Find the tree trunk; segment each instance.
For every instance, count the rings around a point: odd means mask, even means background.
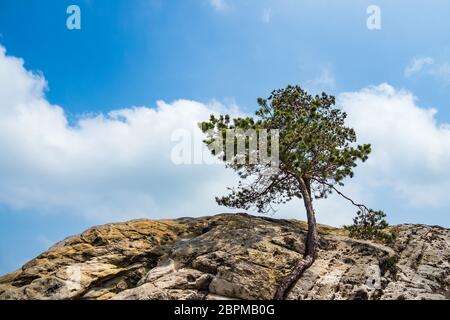
[[[307,215],[308,230],[305,245],[305,250],[304,257],[294,268],[291,273],[282,279],[278,287],[273,300],[283,300],[287,295],[292,287],[301,276],[305,270],[307,270],[314,262],[317,256],[318,238],[318,233],[316,223],[314,210],[312,204],[311,192],[308,181],[306,181],[302,178],[298,178],[298,180]]]

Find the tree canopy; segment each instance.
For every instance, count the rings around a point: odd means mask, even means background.
[[[310,196],[317,198],[323,198],[333,191],[334,185],[343,185],[344,178],[353,176],[353,170],[357,165],[358,160],[365,161],[371,151],[370,144],[355,145],[356,135],[353,129],[345,126],[346,113],[335,106],[335,98],[326,94],[312,96],[298,86],[289,86],[286,88],[273,91],[267,99],[258,98],[259,109],[255,112],[256,117],[240,117],[231,120],[230,116],[226,115],[218,117],[212,116],[210,121],[201,123],[201,129],[209,135],[205,141],[209,146],[220,133],[224,136],[227,129],[244,131],[251,130],[279,130],[278,147],[279,165],[278,170],[274,170],[269,163],[259,163],[255,164],[230,162],[226,164],[237,171],[241,179],[238,186],[231,189],[231,194],[216,199],[219,204],[231,207],[247,209],[254,207],[260,212],[266,212],[273,209],[272,204],[284,203],[295,197],[303,197],[297,181],[300,177],[305,181],[310,190]],[[271,139],[268,143],[270,149]]]

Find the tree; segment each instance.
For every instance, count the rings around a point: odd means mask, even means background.
[[[358,211],[356,216],[353,220],[353,224],[348,226],[343,227],[348,231],[350,236],[354,238],[362,239],[367,240],[380,240],[386,243],[391,243],[396,237],[396,233],[393,231],[387,233],[386,229],[389,225],[385,219],[386,215],[383,211],[376,211],[366,208],[363,205],[361,210]]]
[[[238,186],[230,189],[231,193],[227,196],[215,198],[218,203],[229,207],[246,209],[255,208],[260,212],[267,212],[273,210],[272,205],[287,202],[294,198],[302,199],[306,210],[308,230],[306,238],[304,258],[296,265],[290,274],[281,280],[274,299],[283,299],[292,285],[297,281],[304,271],[312,265],[316,258],[319,238],[312,198],[325,198],[334,191],[346,198],[365,212],[372,211],[364,206],[355,203],[339,191],[335,186],[342,186],[345,177],[353,177],[353,170],[357,165],[357,160],[366,161],[371,150],[370,144],[355,145],[356,135],[353,129],[345,126],[346,113],[335,107],[335,97],[323,93],[314,97],[300,87],[288,85],[285,89],[274,90],[267,99],[258,98],[259,109],[255,112],[256,117],[239,117],[232,120],[229,115],[211,116],[210,121],[200,123],[200,127],[206,135],[205,143],[210,147],[219,141],[225,147],[228,130],[237,130],[242,133],[251,130],[277,130],[278,136],[267,141],[268,146],[278,145],[278,167],[275,171],[269,162],[248,163],[250,161],[229,161],[225,157],[225,152],[217,151],[217,148],[211,148],[212,154],[227,162],[227,166],[237,171],[240,178]],[[251,135],[245,144],[247,148],[253,143]],[[234,151],[237,144],[236,136],[231,145]]]

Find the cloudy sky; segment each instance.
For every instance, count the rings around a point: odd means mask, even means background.
[[[237,182],[234,173],[216,165],[175,165],[171,160],[174,130],[185,129],[192,133],[192,143],[197,146],[201,138],[193,125],[214,113],[251,114],[255,109],[256,99],[290,83],[300,84],[314,93],[324,90],[337,96],[340,106],[349,113],[348,124],[355,128],[361,143],[373,143],[373,153],[369,161],[357,169],[355,178],[348,182],[343,191],[360,201],[385,211],[393,224],[411,222],[450,226],[450,21],[450,1],[395,1],[201,0],[184,1],[129,0],[48,0],[44,1],[2,0],[0,4],[0,274],[13,270],[57,241],[92,225],[141,217],[156,218],[208,215],[231,210],[217,206],[213,198]],[[319,222],[338,226],[350,222],[355,210],[343,200],[333,197],[315,204]],[[305,219],[301,202],[293,202],[277,210],[276,217]],[[81,9],[81,30],[68,30],[66,8],[75,2]],[[366,23],[369,4],[377,4],[381,10],[381,30],[369,30]]]

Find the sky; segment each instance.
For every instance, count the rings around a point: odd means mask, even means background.
[[[0,274],[12,271],[56,242],[93,225],[142,217],[167,218],[208,215],[234,211],[216,205],[213,199],[238,181],[233,173],[217,165],[175,165],[171,160],[174,130],[182,128],[191,131],[193,144],[202,140],[193,125],[214,113],[250,114],[256,110],[256,97],[267,97],[273,89],[296,83],[314,93],[325,91],[336,96],[339,106],[349,114],[348,124],[355,128],[359,141],[374,145],[371,158],[356,170],[356,177],[347,183],[343,190],[359,201],[386,212],[390,223],[423,223],[450,226],[450,68],[450,2],[435,0],[426,1],[220,0],[70,0],[1,0],[0,5]],[[338,226],[349,223],[356,210],[341,199],[333,197],[315,203],[318,222]],[[294,202],[279,208],[273,217],[305,219],[302,203]],[[74,4],[80,7],[81,29],[69,30],[66,23],[68,6]],[[369,29],[367,23],[372,13],[366,11],[371,4],[380,8],[380,29]]]

